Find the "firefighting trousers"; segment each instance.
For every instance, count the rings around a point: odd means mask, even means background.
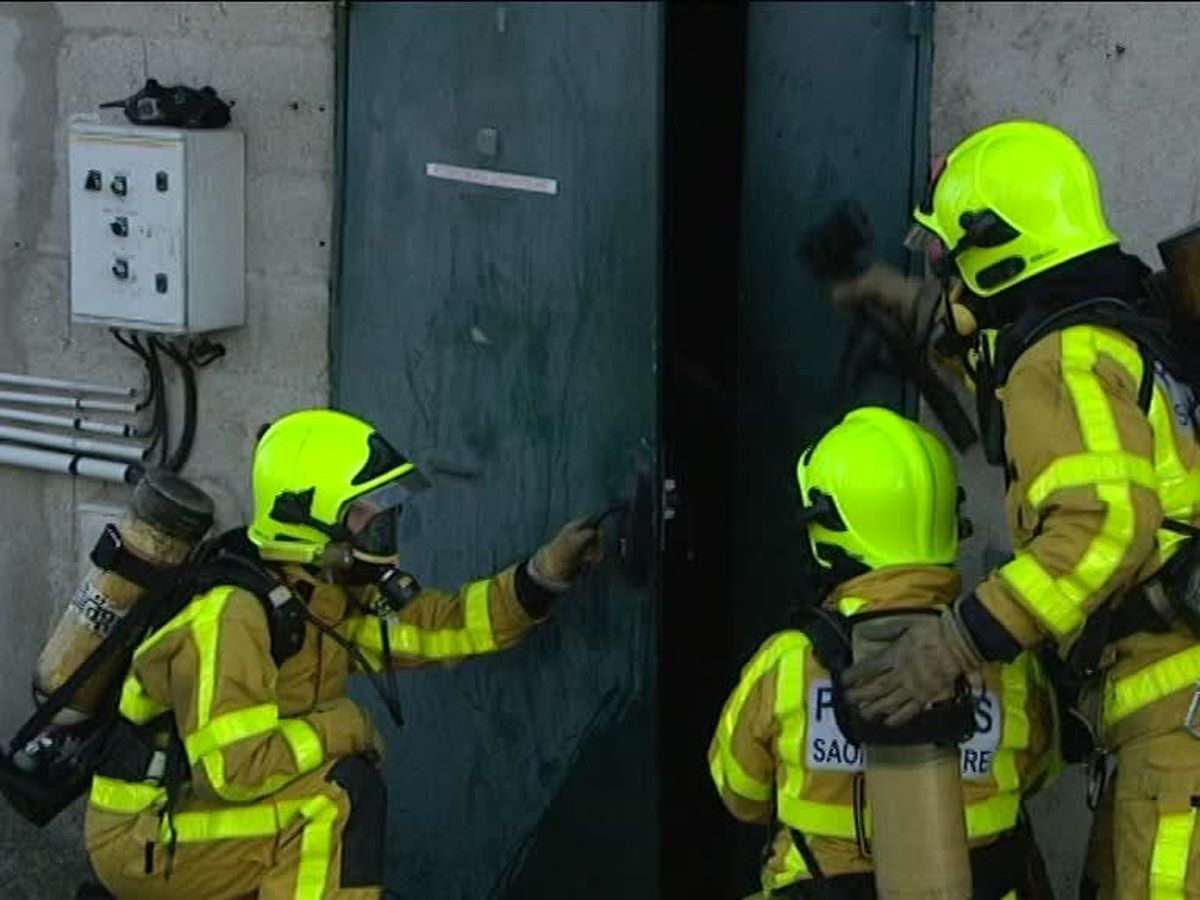
[[[216,805],[184,800],[169,822],[152,807],[125,816],[116,811],[123,791],[131,799],[141,785],[119,782],[95,785],[87,817],[87,847],[95,872],[109,891],[122,900],[198,897],[214,900],[255,897],[265,900],[377,900],[381,897],[386,802],[384,785],[374,765],[361,756],[334,760],[257,803]]]
[[[1182,729],[1136,741],[1118,749],[1116,775],[1106,788],[1096,813],[1088,850],[1084,895],[1104,898],[1169,900],[1200,896],[1200,829],[1196,828],[1200,791],[1200,741]]]

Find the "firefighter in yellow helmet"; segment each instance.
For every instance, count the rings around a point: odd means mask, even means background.
[[[869,852],[870,822],[861,802],[862,749],[849,743],[838,726],[830,671],[821,663],[816,633],[798,628],[772,634],[747,664],[722,713],[709,750],[710,771],[723,802],[742,821],[774,824],[774,841],[762,874],[764,896],[851,898],[876,896]],[[868,407],[854,410],[799,457],[797,475],[811,556],[823,574],[808,601],[845,615],[939,606],[954,601],[961,583],[954,567],[959,542],[958,485],[952,456],[939,439],[919,425],[885,409]],[[1018,654],[1012,662],[986,664],[972,673],[977,732],[962,749],[963,796],[977,897],[997,897],[1025,888],[1040,861],[1019,816],[1022,796],[1042,781],[1053,764],[1052,712],[1043,672],[1031,654]]]
[[[503,650],[546,617],[554,600],[602,552],[598,530],[579,522],[569,524],[529,559],[450,595],[422,587],[399,569],[395,525],[400,508],[427,484],[416,468],[367,423],[342,412],[314,408],[285,415],[262,434],[253,462],[254,518],[248,529],[224,537],[209,569],[198,568],[172,615],[136,649],[120,695],[120,729],[92,783],[85,835],[92,864],[105,886],[123,900],[142,898],[379,898],[381,893],[386,795],[378,770],[381,740],[366,711],[345,695],[351,667],[414,666]],[[394,714],[395,697],[383,694]]]
[[[910,718],[959,675],[1038,646],[1053,649],[1061,697],[1073,706],[1072,721],[1085,722],[1092,747],[1065,747],[1072,757],[1097,759],[1098,751],[1116,754],[1116,775],[1104,790],[1086,865],[1090,891],[1125,898],[1200,895],[1200,829],[1195,828],[1200,787],[1200,741],[1195,721],[1200,687],[1200,642],[1175,610],[1195,566],[1184,533],[1200,516],[1200,456],[1193,414],[1196,403],[1175,350],[1144,302],[1147,267],[1121,249],[1105,218],[1095,170],[1085,152],[1064,131],[1036,121],[996,123],[968,137],[949,154],[914,216],[930,247],[935,272],[949,285],[945,321],[975,381],[981,428],[989,458],[1005,467],[1013,557],[961,596],[941,621],[911,629],[885,651],[846,673],[849,692],[866,714],[898,724]],[[903,312],[914,309],[918,285],[878,266],[835,290],[848,302],[876,298]]]

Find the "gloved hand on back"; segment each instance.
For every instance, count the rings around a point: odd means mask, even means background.
[[[940,615],[923,617],[915,622],[897,622],[893,633],[888,634],[884,624],[873,637],[893,640],[886,648],[847,669],[843,677],[846,697],[858,706],[862,715],[871,720],[883,719],[888,726],[900,726],[914,718],[931,703],[952,697],[958,677],[978,670],[984,662],[966,630],[952,609],[945,609]]]

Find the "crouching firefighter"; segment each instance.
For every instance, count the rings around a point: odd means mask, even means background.
[[[874,658],[847,672],[847,693],[869,717],[902,724],[964,673],[1044,647],[1063,699],[1072,705],[1063,752],[1069,760],[1093,762],[1093,802],[1100,797],[1087,862],[1087,890],[1105,897],[1178,897],[1200,895],[1200,687],[1200,543],[1195,538],[1200,512],[1200,444],[1196,441],[1195,353],[1180,353],[1178,337],[1196,326],[1181,306],[1152,288],[1162,284],[1138,258],[1123,252],[1106,220],[1096,173],[1088,156],[1069,135],[1043,122],[1013,121],[994,124],[968,137],[948,155],[913,217],[942,288],[944,339],[935,346],[959,359],[975,383],[980,427],[989,461],[1005,467],[1013,557],[956,600],[953,614],[910,629]],[[904,313],[917,305],[918,285],[878,266],[835,289],[846,300],[878,300]],[[1105,784],[1105,754],[1116,755],[1116,776]]]
[[[861,638],[859,630],[916,617],[935,617],[958,593],[959,495],[953,457],[937,437],[919,425],[883,408],[862,408],[852,412],[801,455],[796,467],[808,544],[817,577],[802,604],[799,627],[773,634],[752,658],[724,708],[709,751],[710,771],[724,803],[739,820],[769,824],[773,838],[761,876],[764,896],[840,898],[1040,896],[1041,863],[1022,814],[1022,797],[1045,781],[1053,768],[1053,713],[1043,675],[1035,658],[1021,654],[1009,664],[985,666],[919,726],[891,737],[857,719],[841,698],[840,676]],[[918,849],[922,840],[931,840],[913,859],[894,855],[897,845]]]
[[[456,596],[425,588],[397,567],[396,516],[409,497],[428,486],[418,471],[368,424],[344,413],[321,409],[286,414],[261,435],[253,460],[254,519],[249,528],[220,537],[177,573],[163,613],[134,651],[119,695],[119,713],[92,781],[86,824],[86,845],[97,876],[119,898],[205,897],[378,898],[381,894],[386,799],[379,769],[381,738],[364,710],[345,694],[351,667],[370,671],[454,660],[507,648],[549,613],[552,602],[602,552],[598,530],[573,522],[524,563],[465,586]],[[396,720],[396,696],[373,681]]]

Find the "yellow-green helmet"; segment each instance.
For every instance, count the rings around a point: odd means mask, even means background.
[[[995,123],[967,137],[946,158],[945,165],[914,215],[915,221],[939,238],[972,294],[988,297],[1088,252],[1119,242],[1106,222],[1096,173],[1089,157],[1071,137],[1055,127],[1035,121],[1017,120]]]
[[[959,532],[957,475],[953,457],[940,439],[918,424],[884,408],[864,407],[851,412],[798,458],[797,475],[812,554],[821,567],[832,568],[836,549],[871,569],[897,565],[952,564],[957,558]]]
[[[346,413],[328,409],[307,409],[287,414],[271,425],[260,438],[253,459],[254,516],[247,534],[265,559],[305,563],[315,562],[327,545],[336,540],[353,544],[357,527],[365,530],[373,514],[384,525],[394,524],[394,512],[406,496],[429,485],[411,462],[393,448],[370,424]],[[356,503],[360,509],[361,524],[353,527],[347,523],[347,514]],[[365,546],[368,551],[382,554],[390,548]]]

